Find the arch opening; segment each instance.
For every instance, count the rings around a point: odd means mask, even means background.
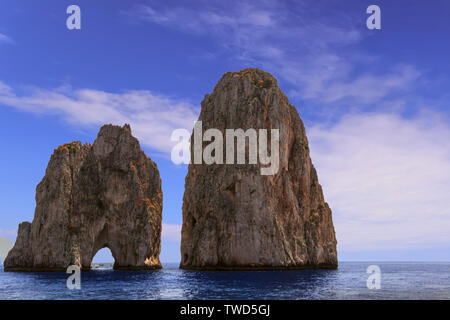
[[[107,247],[109,246],[104,246],[104,247],[98,250],[95,254],[93,258],[92,257],[91,269],[95,270],[98,269],[98,270],[105,269],[113,269],[114,264],[115,260],[112,254],[112,251]]]

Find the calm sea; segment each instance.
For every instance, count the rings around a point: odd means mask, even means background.
[[[156,271],[114,271],[109,269],[97,270],[81,273],[81,290],[70,290],[66,288],[67,273],[6,273],[0,266],[0,299],[450,299],[450,263],[382,262],[341,262],[338,270],[263,271],[251,272],[200,272],[179,270],[177,264],[165,264],[164,269]],[[366,272],[369,265],[378,265],[381,270],[381,288],[369,290],[365,284],[369,276]]]

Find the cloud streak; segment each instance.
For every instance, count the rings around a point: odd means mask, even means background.
[[[177,224],[169,224],[163,223],[162,228],[162,239],[163,241],[167,241],[173,243],[180,243],[181,239],[181,225]]]
[[[0,43],[11,43],[12,41],[9,37],[4,34],[0,33]]]
[[[424,248],[434,245],[447,245],[450,241],[450,208],[447,203],[450,192],[450,125],[438,114],[426,112],[415,118],[405,119],[393,114],[356,114],[347,116],[329,127],[317,125],[308,130],[312,154],[326,198],[334,212],[334,218],[340,247],[345,250],[408,249]]]
[[[10,239],[12,239],[16,237],[17,233],[17,229],[0,229],[0,237],[6,237]]]
[[[134,134],[145,145],[158,151],[166,153],[171,150],[173,144],[170,140],[171,132],[177,128],[183,128],[190,129],[197,118],[198,108],[187,102],[156,94],[149,91],[129,91],[121,93],[110,93],[98,90],[85,89],[77,90],[67,87],[50,90],[35,87],[22,92],[0,82],[0,104],[36,114],[55,114],[60,116],[69,123],[88,127],[102,125],[106,123],[121,124],[130,123]]]
[[[1,238],[0,236],[0,262],[2,262],[6,257],[8,253],[12,248],[14,244],[8,239],[6,238]]]
[[[332,103],[345,99],[355,101],[360,105],[373,104],[395,92],[402,92],[414,89],[414,82],[420,77],[420,73],[414,66],[404,65],[386,66],[384,73],[365,72],[355,76],[354,72],[357,65],[370,65],[374,58],[358,49],[357,45],[365,39],[362,28],[355,26],[356,17],[346,14],[323,15],[323,10],[327,10],[329,3],[317,2],[312,6],[305,1],[296,2],[296,7],[281,2],[263,1],[256,3],[237,1],[225,6],[219,1],[194,1],[192,6],[188,7],[177,5],[169,7],[155,2],[135,6],[129,13],[140,20],[180,31],[210,38],[221,45],[223,49],[236,60],[267,69],[293,86],[292,94],[300,96],[304,99],[314,99],[327,103]]]

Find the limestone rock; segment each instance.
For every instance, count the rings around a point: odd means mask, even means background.
[[[38,185],[36,191],[36,208],[33,223],[25,222],[20,224],[16,243],[4,262],[4,271],[65,271],[69,265],[76,265],[85,270],[90,269],[94,255],[102,248],[109,247],[115,260],[114,269],[149,269],[162,268],[159,259],[161,238],[162,204],[161,180],[156,164],[143,153],[137,139],[132,136],[129,125],[121,126],[105,125],[101,129],[93,145],[87,144],[83,145],[78,141],[63,145],[56,149],[50,159],[44,178]]]
[[[217,128],[223,133],[225,151],[226,138],[225,129],[279,129],[280,142],[279,149],[279,171],[273,175],[260,175],[260,168],[266,166],[261,164],[236,164],[190,164],[185,182],[181,247],[181,268],[206,270],[211,269],[236,270],[243,269],[337,268],[336,240],[331,211],[324,199],[315,168],[311,162],[305,128],[298,113],[278,87],[276,79],[269,74],[257,69],[246,69],[242,71],[224,74],[210,95],[206,95],[201,105],[201,112],[198,120],[202,121],[203,133],[210,128]],[[191,156],[195,152],[191,140]],[[210,143],[204,141],[203,148]]]

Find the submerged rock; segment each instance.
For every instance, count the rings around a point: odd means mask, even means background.
[[[225,129],[279,129],[279,168],[274,175],[262,175],[260,169],[267,166],[260,163],[254,164],[244,164],[190,164],[185,182],[181,247],[181,268],[206,270],[211,269],[236,270],[245,269],[337,268],[336,242],[331,210],[325,201],[316,171],[310,159],[308,143],[304,126],[297,111],[278,87],[276,79],[269,74],[257,69],[247,69],[239,72],[226,73],[219,81],[210,95],[206,95],[201,105],[201,112],[198,120],[202,122],[202,133],[211,128],[218,128],[226,138]],[[194,153],[192,142],[191,147],[192,158]]]
[[[74,142],[60,146],[54,152],[47,167],[45,176],[36,189],[36,207],[33,223],[25,222],[20,224],[16,243],[4,262],[4,271],[54,271],[65,270],[70,265],[76,265],[86,270],[91,268],[94,255],[103,248],[108,246],[115,260],[114,269],[149,269],[162,268],[159,259],[161,238],[162,204],[161,180],[156,164],[143,153],[137,139],[132,136],[129,124],[122,127],[105,124],[101,129],[93,145]]]

